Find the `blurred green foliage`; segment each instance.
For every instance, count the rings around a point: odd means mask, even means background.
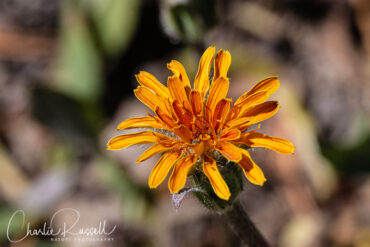
[[[113,56],[121,53],[128,45],[136,28],[138,20],[138,13],[141,1],[135,0],[80,0],[86,7],[97,30],[97,38],[100,39],[102,47],[106,53]]]
[[[75,143],[76,139],[93,139],[94,133],[87,119],[84,114],[84,107],[75,100],[63,94],[43,88],[35,88],[32,95],[33,114],[38,119],[53,130],[57,134],[59,138]]]
[[[94,101],[99,95],[101,90],[102,76],[101,60],[98,53],[97,48],[87,27],[87,21],[84,17],[82,10],[76,7],[76,3],[69,1],[64,1],[63,4],[64,11],[62,11],[61,21],[60,42],[60,49],[58,58],[56,62],[55,75],[55,89],[60,91],[79,100],[88,101]]]
[[[162,12],[164,22],[166,27],[165,31],[173,37],[177,39],[183,40],[190,43],[202,43],[204,35],[206,31],[216,24],[217,20],[215,0],[205,0],[201,1],[195,0],[189,0],[187,1],[180,1],[177,3],[166,1],[167,5]]]
[[[89,102],[96,102],[101,95],[103,87],[103,60],[105,56],[119,55],[129,44],[134,33],[138,17],[139,1],[135,0],[79,0],[77,1],[67,0],[62,2],[60,37],[60,48],[58,57],[55,66],[55,82],[53,85],[55,89],[80,101]]]
[[[352,146],[344,147],[339,146],[325,141],[321,141],[321,146],[323,155],[327,157],[333,164],[336,169],[340,172],[345,173],[359,173],[370,172],[370,157],[369,153],[370,147],[370,134],[368,134],[360,141]]]

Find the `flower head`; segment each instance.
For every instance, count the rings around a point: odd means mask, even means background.
[[[185,186],[187,176],[192,167],[196,165],[201,167],[208,178],[214,191],[220,199],[228,200],[230,196],[230,191],[219,170],[216,161],[221,156],[239,165],[250,182],[261,186],[266,180],[262,171],[252,159],[245,147],[263,147],[284,154],[292,154],[295,148],[291,142],[280,138],[268,136],[258,132],[258,128],[251,131],[247,130],[253,125],[271,117],[278,111],[279,107],[277,101],[265,101],[279,88],[279,80],[275,77],[270,77],[261,81],[248,91],[243,93],[235,102],[228,98],[229,80],[226,75],[231,63],[231,56],[228,51],[220,50],[215,56],[215,47],[209,47],[201,57],[197,74],[192,88],[184,67],[178,61],[172,60],[167,66],[174,74],[168,78],[167,87],[162,84],[152,75],[146,72],[140,72],[136,77],[140,85],[134,92],[137,98],[150,108],[156,114],[148,114],[148,116],[127,119],[118,125],[117,130],[133,128],[150,128],[150,130],[129,134],[120,135],[113,138],[107,144],[109,150],[116,150],[139,144],[154,144],[138,158],[137,162],[141,162],[157,154],[163,154],[152,170],[149,179],[149,188],[155,188],[162,183],[172,168],[172,173],[168,182],[171,193],[176,193]],[[213,60],[214,60],[214,74],[211,84],[209,79]]]

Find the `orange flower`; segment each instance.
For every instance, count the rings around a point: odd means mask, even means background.
[[[182,64],[174,60],[166,66],[175,74],[167,79],[167,87],[162,84],[152,75],[146,72],[140,72],[136,77],[140,85],[134,92],[137,98],[149,107],[156,115],[128,119],[119,124],[117,130],[133,128],[150,128],[151,130],[117,136],[110,140],[107,145],[109,150],[116,150],[125,148],[132,145],[154,143],[138,158],[137,162],[141,162],[157,154],[163,154],[152,170],[149,179],[149,188],[155,188],[162,183],[172,168],[172,174],[168,182],[171,193],[177,193],[184,187],[188,173],[194,165],[200,165],[208,178],[216,195],[225,200],[229,199],[230,192],[228,187],[219,171],[215,160],[221,155],[233,162],[239,164],[248,180],[253,183],[262,186],[266,180],[262,171],[251,158],[245,147],[264,147],[283,154],[292,154],[295,148],[291,142],[280,138],[268,136],[257,132],[257,129],[252,131],[246,130],[252,125],[270,118],[277,112],[279,107],[276,101],[265,101],[279,88],[279,82],[276,77],[270,77],[259,82],[251,89],[238,98],[235,103],[227,97],[229,86],[227,72],[231,63],[231,56],[229,52],[221,50],[215,56],[215,47],[209,47],[201,57],[198,72],[195,78],[193,90],[190,81]],[[214,61],[214,74],[211,85],[209,79],[213,59]],[[159,129],[161,133],[155,131]]]

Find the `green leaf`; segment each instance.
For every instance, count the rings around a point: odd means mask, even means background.
[[[100,58],[88,28],[87,23],[81,10],[69,1],[65,1],[62,10],[61,33],[60,35],[59,54],[56,61],[55,69],[54,88],[66,94],[79,100],[91,102],[96,100],[100,94],[102,85],[101,84],[101,63]]]
[[[114,55],[120,52],[126,48],[131,40],[135,30],[139,15],[140,1],[136,0],[83,0],[83,3],[87,5],[97,29],[101,43],[105,52],[111,55]]]

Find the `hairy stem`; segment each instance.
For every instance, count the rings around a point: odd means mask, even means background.
[[[225,213],[228,219],[231,226],[240,239],[249,247],[267,247],[269,246],[267,242],[256,227],[247,214],[244,209],[240,202],[237,199],[233,204]]]

